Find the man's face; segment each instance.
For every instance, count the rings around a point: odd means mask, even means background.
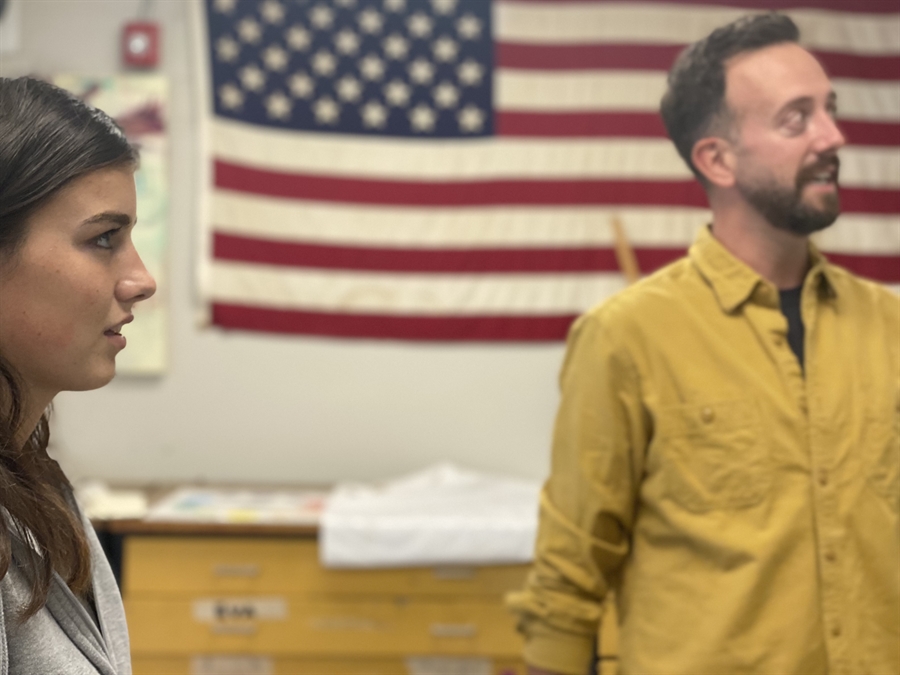
[[[733,118],[736,144],[735,186],[748,204],[761,214],[773,227],[805,236],[832,225],[840,211],[838,184],[839,161],[836,152],[846,141],[834,121],[835,99],[828,77],[812,55],[795,43],[782,43],[736,56],[726,66],[726,104]]]

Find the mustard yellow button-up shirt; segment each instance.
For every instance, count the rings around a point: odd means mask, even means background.
[[[687,256],[581,316],[571,330],[561,378],[562,397],[555,430],[551,475],[544,489],[535,564],[524,591],[509,598],[526,636],[526,661],[535,666],[580,675],[587,672],[600,617],[600,599],[615,588],[620,627],[619,674],[753,675],[898,675],[900,665],[900,297],[828,263],[814,250],[800,299],[805,332],[805,375],[789,346],[777,289],[735,258],[704,228]]]

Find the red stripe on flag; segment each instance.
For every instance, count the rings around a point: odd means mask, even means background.
[[[495,115],[495,127],[497,135],[506,136],[568,137],[667,137],[666,130],[658,113],[633,113],[627,112],[605,113],[540,113],[505,111],[497,111]]]
[[[850,143],[861,145],[884,146],[900,146],[900,124],[858,121],[852,120],[842,120],[838,118],[838,125]]]
[[[694,180],[666,181],[580,180],[507,180],[428,182],[371,180],[278,172],[242,166],[219,160],[215,164],[215,186],[220,188],[274,197],[334,202],[411,206],[457,206],[535,204],[547,205],[608,204],[674,205],[706,207],[706,199],[701,187]]]
[[[213,251],[215,259],[281,266],[364,271],[419,273],[528,273],[619,272],[619,267],[614,248],[549,249],[407,249],[328,246],[252,238],[215,232]],[[828,253],[829,259],[859,275],[886,283],[900,283],[900,256],[861,255]],[[642,273],[649,273],[683,256],[686,251],[682,248],[637,248],[633,249]]]
[[[652,0],[653,3],[659,3],[683,5],[688,7],[692,5],[733,7],[746,9],[750,11],[768,10],[817,9],[855,13],[862,13],[895,14],[899,13],[896,0]],[[621,4],[622,0],[564,0],[569,3],[588,4]],[[550,5],[557,0],[504,0],[502,2],[516,4],[539,4]]]
[[[667,137],[667,133],[658,112],[629,112],[543,113],[512,111],[498,111],[495,115],[495,131],[500,136],[549,137],[621,137],[654,138]],[[860,145],[887,146],[900,146],[900,124],[846,120],[839,119],[839,126],[850,143]]]
[[[564,70],[625,69],[632,70],[669,70],[675,58],[685,45],[681,44],[666,45],[652,44],[601,44],[555,45],[523,43],[497,42],[495,49],[496,66],[513,69]]]
[[[273,197],[334,202],[410,206],[536,205],[621,204],[687,206],[704,208],[708,205],[703,190],[694,179],[666,181],[586,180],[504,180],[435,182],[391,181],[330,177],[262,170],[217,160],[215,164],[215,184],[218,188]],[[900,211],[900,191],[846,188],[841,191],[843,209],[849,212],[872,213],[895,213]]]
[[[541,342],[563,340],[576,316],[572,315],[546,316],[467,316],[445,317],[347,314],[279,310],[219,303],[212,303],[212,320],[215,325],[227,328],[294,334],[317,335],[333,337],[443,341],[528,341]]]
[[[272,265],[368,271],[423,273],[545,273],[568,272],[618,272],[619,268],[614,249],[609,248],[485,249],[407,249],[328,246],[260,239],[218,233],[214,234],[214,257],[220,259]],[[684,248],[636,248],[635,252],[640,268],[646,272],[654,270],[684,255]]]
[[[496,44],[495,55],[497,66],[512,69],[561,70],[596,70],[605,69],[628,70],[655,70],[668,71],[685,44],[601,44],[555,45],[523,43],[500,42]],[[868,80],[900,80],[900,56],[874,56],[815,50],[814,54],[832,77],[852,78]]]
[[[897,214],[900,210],[900,191],[888,189],[852,188],[841,188],[840,195],[842,212],[850,213]]]
[[[896,284],[900,283],[900,256],[892,255],[883,256],[869,255],[860,255],[826,252],[826,257],[833,263],[847,269],[857,275],[884,283]]]

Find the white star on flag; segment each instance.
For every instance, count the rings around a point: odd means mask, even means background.
[[[238,109],[243,105],[244,99],[244,93],[235,85],[230,83],[222,86],[219,90],[219,94],[222,105],[226,108],[232,110]]]
[[[289,59],[288,53],[284,49],[277,45],[272,45],[263,52],[263,61],[268,69],[274,71],[281,71],[285,69],[288,63]]]
[[[384,91],[385,99],[392,105],[398,107],[403,107],[408,103],[410,96],[410,90],[408,85],[402,81],[398,80],[393,80],[385,86]]]
[[[360,39],[358,35],[349,29],[344,29],[336,34],[334,41],[338,52],[347,55],[355,54],[359,49],[360,43]]]
[[[215,0],[214,5],[215,9],[220,12],[226,14],[231,13],[234,9],[236,4],[236,0]]]
[[[312,70],[317,74],[321,76],[329,76],[333,74],[337,66],[337,60],[335,56],[328,51],[323,49],[315,53],[312,58]]]
[[[419,104],[410,110],[409,115],[411,126],[414,131],[424,132],[431,131],[434,127],[436,120],[436,115],[435,111],[425,104]]]
[[[454,60],[458,53],[458,44],[451,38],[444,36],[434,42],[432,49],[436,59],[442,62],[449,62]]]
[[[466,106],[458,112],[457,117],[461,130],[471,133],[477,132],[483,127],[484,121],[484,112],[477,107],[471,104]]]
[[[361,29],[366,33],[371,34],[375,34],[381,31],[383,27],[383,16],[374,9],[367,9],[360,14],[358,21]]]
[[[281,91],[277,91],[266,98],[265,103],[268,114],[271,118],[285,120],[289,118],[293,105],[292,101]]]
[[[262,91],[265,85],[266,77],[265,73],[257,66],[251,64],[243,68],[239,71],[238,75],[244,88],[251,91],[258,92]]]
[[[434,64],[423,58],[419,58],[410,63],[408,70],[410,75],[410,79],[415,83],[424,85],[430,83],[434,76]]]
[[[436,14],[448,15],[454,12],[457,4],[457,0],[431,0],[431,4],[433,9]]]
[[[472,40],[476,39],[480,36],[482,28],[481,23],[478,18],[472,15],[464,15],[456,22],[457,30],[463,38]]]
[[[484,72],[483,67],[476,61],[470,59],[463,62],[457,69],[457,74],[461,83],[470,86],[476,86],[481,82]]]
[[[418,38],[425,38],[429,36],[433,29],[433,21],[429,16],[420,12],[409,17],[407,23],[410,34]]]
[[[385,67],[383,60],[374,54],[370,54],[360,60],[360,71],[365,79],[372,81],[379,80],[384,77]]]
[[[262,35],[262,30],[258,22],[250,18],[245,18],[238,23],[237,28],[238,33],[243,41],[253,44],[258,43]]]
[[[292,95],[298,98],[309,98],[312,94],[315,88],[315,81],[305,72],[301,71],[295,73],[289,78],[288,83]]]
[[[335,88],[339,98],[346,102],[355,102],[361,97],[362,91],[362,85],[357,79],[350,75],[346,75],[337,81]]]
[[[286,31],[286,39],[289,46],[298,51],[304,51],[311,45],[311,36],[308,30],[304,27],[300,25],[295,25]]]
[[[312,25],[320,30],[324,30],[330,28],[334,20],[334,13],[332,9],[326,5],[320,4],[312,8],[309,14]]]
[[[262,4],[260,10],[261,14],[266,22],[273,24],[281,23],[284,19],[285,13],[284,7],[276,0],[265,0]]]
[[[396,60],[401,60],[406,57],[409,47],[407,40],[401,35],[394,33],[385,38],[383,45],[384,51],[389,58]]]
[[[323,124],[333,124],[337,122],[339,118],[341,109],[339,105],[334,100],[329,97],[322,97],[313,103],[313,110],[317,121]]]
[[[361,109],[361,114],[364,126],[368,128],[381,128],[386,124],[388,112],[384,105],[377,101],[368,101]]]
[[[437,106],[441,108],[451,108],[457,105],[459,98],[459,91],[452,83],[445,81],[436,86],[433,91],[433,95]]]
[[[240,53],[240,44],[231,37],[221,37],[216,44],[216,49],[218,57],[222,61],[230,63],[236,60]]]

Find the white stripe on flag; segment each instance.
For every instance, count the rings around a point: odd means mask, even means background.
[[[214,261],[212,301],[278,309],[373,314],[443,316],[458,314],[513,315],[532,316],[580,313],[604,298],[624,288],[626,283],[622,275],[613,273],[553,274],[532,275],[524,274],[485,275],[365,273],[342,270],[310,270],[221,261]]]
[[[676,248],[689,246],[700,226],[710,221],[709,210],[683,207],[628,207],[614,208],[592,207],[526,207],[438,209],[343,205],[323,202],[278,200],[221,190],[213,202],[212,222],[215,230],[224,234],[297,243],[344,246],[368,246],[396,248],[578,248],[613,245],[612,219],[619,218],[632,245],[638,247]],[[856,254],[900,254],[900,215],[845,214],[830,228],[816,235],[816,240],[824,249]]]
[[[582,2],[517,3],[498,0],[494,7],[495,34],[500,41],[546,44],[637,43],[667,44],[692,42],[701,39],[717,28],[742,16],[760,12],[752,9],[753,1],[747,0],[747,8],[718,7],[686,4],[682,6],[662,3],[625,2],[590,5]],[[814,49],[875,55],[900,53],[900,35],[894,26],[900,15],[869,14],[806,9],[790,9],[789,13],[799,26],[804,44]]]
[[[212,126],[217,158],[243,165],[297,173],[404,181],[456,181],[506,179],[620,179],[675,180],[691,178],[691,174],[668,139],[564,139],[554,140],[506,137],[448,142],[411,143],[405,139],[361,138],[343,135],[266,129],[218,119]],[[850,146],[842,150],[841,183],[846,186],[900,188],[900,155],[895,148]]]
[[[615,71],[611,70],[553,71],[499,69],[495,82],[495,99],[499,110],[542,112],[575,112],[608,111],[656,112],[666,87],[666,73],[659,71]],[[835,78],[831,81],[838,99],[839,115],[841,119],[896,123],[900,118],[900,83]]]

